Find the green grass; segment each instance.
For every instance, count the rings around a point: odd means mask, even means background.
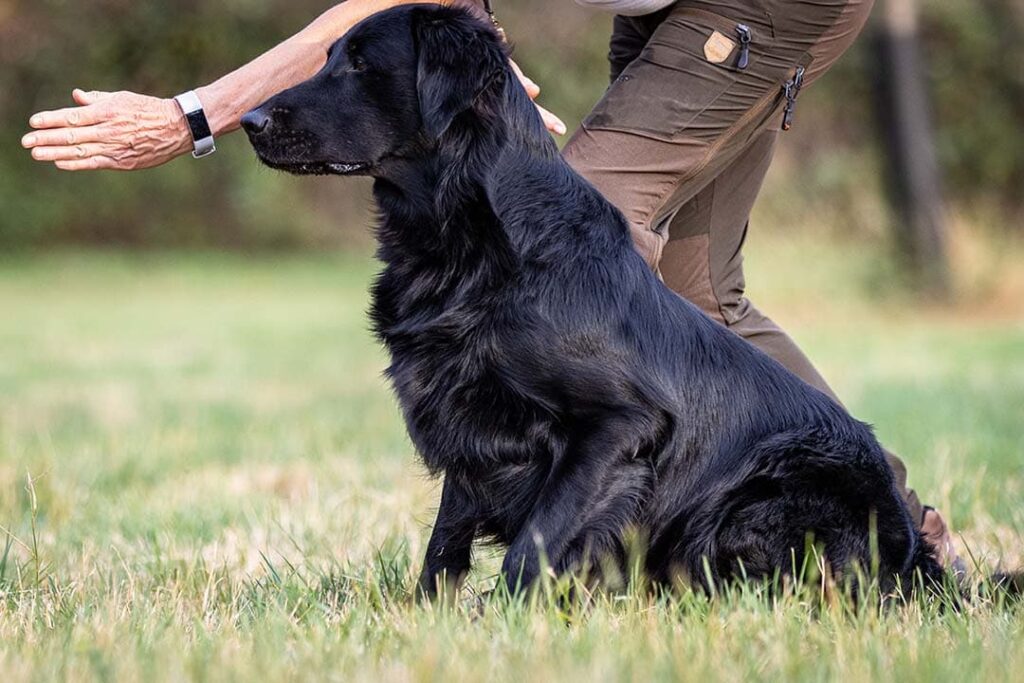
[[[393,400],[380,377],[385,359],[366,330],[366,289],[375,266],[364,258],[69,254],[0,261],[0,524],[14,536],[0,532],[0,681],[87,680],[153,681],[722,679],[1013,680],[1024,667],[1024,609],[978,604],[958,614],[922,604],[891,611],[823,605],[800,591],[774,603],[747,590],[712,602],[688,593],[655,601],[641,591],[597,597],[584,609],[541,598],[534,604],[495,604],[478,610],[474,596],[493,586],[497,556],[486,549],[457,610],[414,608],[408,599],[439,490],[417,466]],[[857,415],[876,424],[883,441],[906,458],[921,496],[945,509],[977,557],[987,563],[1024,564],[1024,315],[1000,305],[979,314],[972,300],[951,311],[917,310],[904,295],[889,293],[876,251],[860,246],[777,238],[755,243],[749,278],[760,305],[790,327]]]

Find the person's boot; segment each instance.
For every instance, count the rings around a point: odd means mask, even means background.
[[[940,513],[930,506],[925,506],[921,526],[924,537],[934,548],[933,558],[945,569],[952,572],[959,581],[966,577],[967,568],[965,563],[958,553],[950,530],[948,525]]]

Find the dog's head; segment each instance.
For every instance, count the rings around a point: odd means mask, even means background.
[[[460,116],[473,110],[481,93],[497,80],[510,74],[505,49],[493,28],[464,10],[444,8],[436,5],[408,5],[380,13],[362,22],[331,48],[325,68],[310,80],[279,94],[243,117],[242,124],[261,160],[269,166],[297,174],[320,174],[384,176],[395,161],[426,155]]]

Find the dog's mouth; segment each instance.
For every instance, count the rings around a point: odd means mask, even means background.
[[[365,162],[318,162],[283,160],[269,158],[259,153],[260,160],[269,167],[295,175],[311,175],[320,176],[331,175],[344,176],[360,174],[370,169],[372,164]]]
[[[299,131],[282,130],[275,133],[271,140],[264,135],[250,135],[250,141],[260,161],[268,167],[295,175],[314,175],[318,176],[333,175],[344,176],[362,174],[372,167],[372,162],[346,161],[332,161],[310,160],[311,155],[315,160],[316,139],[311,133]]]
[[[333,173],[339,175],[347,175],[367,170],[371,166],[367,163],[329,163],[325,166]]]

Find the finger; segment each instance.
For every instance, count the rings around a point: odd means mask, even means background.
[[[109,154],[112,150],[111,146],[106,144],[90,143],[69,146],[45,147],[37,147],[32,150],[32,157],[39,161],[81,160],[97,156]]]
[[[93,104],[101,100],[112,96],[112,93],[101,91],[85,91],[81,89],[75,89],[72,93],[72,97],[77,104],[85,106]]]
[[[99,126],[86,126],[86,127],[52,129],[38,131],[27,134],[22,138],[22,144],[24,148],[74,146],[82,143],[97,142],[102,142],[109,133]]]
[[[536,99],[540,93],[540,87],[528,77],[523,72],[516,62],[510,60],[510,64],[517,77],[531,99]]]
[[[37,129],[46,129],[84,126],[97,124],[105,120],[105,110],[97,105],[91,105],[82,107],[68,108],[59,110],[42,112],[33,115],[29,122],[31,127]]]
[[[528,80],[523,83],[526,92],[532,101],[539,97],[541,91],[538,85],[531,81]]]
[[[543,120],[547,130],[559,135],[565,135],[567,131],[567,126],[561,119],[549,111],[537,104],[536,106]]]
[[[102,170],[102,169],[115,170],[122,170],[122,167],[113,159],[103,155],[83,159],[60,161],[56,162],[55,165],[58,169],[69,171]]]

